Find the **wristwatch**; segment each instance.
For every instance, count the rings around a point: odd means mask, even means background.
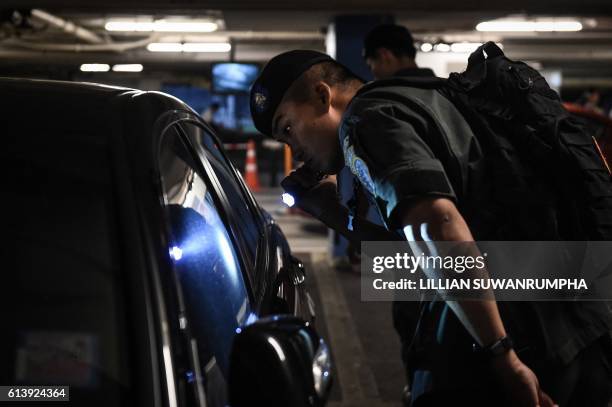
[[[493,357],[501,355],[509,351],[514,348],[513,342],[509,336],[504,336],[496,341],[490,345],[481,348],[478,344],[473,344],[473,348],[474,352],[485,357]]]

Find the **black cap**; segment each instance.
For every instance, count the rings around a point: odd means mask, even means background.
[[[363,58],[376,58],[376,49],[383,48],[389,49],[397,55],[405,55],[414,58],[416,54],[413,37],[408,29],[403,26],[392,24],[384,24],[373,28],[367,35],[364,41]]]
[[[272,119],[284,95],[288,89],[298,77],[312,66],[319,63],[334,60],[328,55],[317,51],[309,50],[295,50],[280,54],[271,59],[264,68],[252,86],[250,96],[250,108],[255,127],[264,135],[271,136],[272,130]]]

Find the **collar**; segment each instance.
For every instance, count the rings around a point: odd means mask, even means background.
[[[413,77],[434,77],[435,75],[433,71],[429,68],[421,68],[415,67],[417,68],[405,68],[401,69],[394,74],[394,76]]]

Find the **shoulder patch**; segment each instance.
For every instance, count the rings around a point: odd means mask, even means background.
[[[366,162],[355,153],[354,148],[348,135],[345,135],[342,140],[342,145],[345,162],[345,165],[349,168],[351,172],[369,193],[375,195],[375,184],[371,176]]]
[[[356,176],[363,186],[371,193],[375,196],[375,185],[372,179],[368,168],[366,163],[362,159],[355,155],[353,160],[353,164],[351,168],[352,173]]]

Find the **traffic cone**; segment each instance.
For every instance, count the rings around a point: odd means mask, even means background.
[[[258,177],[258,173],[256,155],[256,146],[254,140],[249,140],[247,145],[247,149],[245,171],[245,179],[246,183],[250,190],[255,192],[260,190],[260,186]]]

